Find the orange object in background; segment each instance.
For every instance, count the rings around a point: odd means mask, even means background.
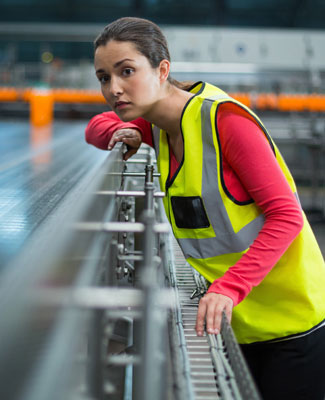
[[[278,97],[278,109],[281,111],[295,111],[299,112],[304,111],[306,110],[308,105],[309,99],[308,95],[294,94],[280,94]]]
[[[54,107],[54,99],[52,91],[48,90],[34,89],[29,93],[30,111],[30,121],[33,126],[44,126],[49,124],[53,121]]]
[[[309,96],[308,109],[309,111],[314,112],[324,112],[325,110],[325,96],[323,95],[317,94],[313,94]]]
[[[18,95],[18,91],[14,88],[6,87],[1,87],[0,90],[0,101],[18,101],[19,97]]]
[[[251,107],[251,98],[249,94],[247,93],[233,93],[229,95],[235,99],[248,107]]]
[[[52,89],[52,94],[53,92],[55,102],[66,103],[96,103],[100,104],[101,103],[105,104],[106,101],[100,91],[95,90],[65,89]]]
[[[261,110],[276,110],[278,107],[278,97],[276,94],[270,93],[261,93],[256,95],[255,105],[256,109]]]
[[[51,160],[52,156],[52,149],[50,145],[52,138],[53,124],[48,124],[44,126],[37,126],[30,124],[30,146],[33,151],[32,163],[36,166],[38,165],[49,164]]]

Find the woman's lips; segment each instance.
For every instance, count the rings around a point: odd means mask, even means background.
[[[127,102],[120,101],[115,103],[115,108],[119,110],[123,109],[124,108],[130,104],[131,103]]]

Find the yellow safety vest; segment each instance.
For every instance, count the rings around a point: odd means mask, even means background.
[[[175,236],[188,262],[210,282],[220,277],[246,253],[264,224],[264,216],[253,200],[243,202],[239,202],[232,198],[224,183],[222,172],[222,156],[216,122],[216,115],[220,104],[227,102],[234,102],[247,111],[257,122],[266,136],[275,154],[277,160],[292,190],[298,198],[294,181],[277,147],[270,137],[262,123],[250,109],[233,99],[220,89],[209,84],[200,82],[190,90],[195,94],[187,103],[182,114],[181,125],[184,143],[184,158],[174,177],[169,181],[169,171],[170,161],[168,139],[166,132],[153,125],[153,136],[160,176],[161,189],[166,191],[164,206]],[[310,330],[325,318],[325,267],[323,258],[307,219],[304,214],[304,227],[278,262],[260,284],[252,289],[248,296],[233,309],[232,326],[240,344],[271,340],[285,337]]]

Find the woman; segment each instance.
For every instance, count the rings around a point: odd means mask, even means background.
[[[196,330],[199,336],[203,334],[205,324],[208,333],[218,333],[223,310],[231,323],[264,399],[323,399],[325,391],[321,370],[325,353],[325,329],[323,325],[325,314],[325,274],[324,261],[306,218],[301,209],[292,177],[278,150],[262,123],[254,113],[215,86],[200,82],[191,86],[174,81],[170,76],[170,58],[165,37],[157,26],[149,21],[136,18],[122,18],[108,25],[95,41],[95,70],[104,96],[113,111],[94,116],[86,128],[86,141],[102,149],[112,149],[118,141],[128,144],[126,159],[136,152],[143,141],[156,149],[161,188],[166,191],[164,205],[174,233],[188,262],[211,282],[208,292],[200,301],[197,317]]]

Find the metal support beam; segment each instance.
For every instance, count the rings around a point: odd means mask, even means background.
[[[145,298],[142,289],[109,287],[86,287],[84,288],[53,288],[39,289],[32,293],[25,293],[26,301],[36,302],[43,305],[60,306],[68,307],[69,306],[86,309],[117,309],[124,308],[128,310],[136,308],[142,308],[145,304]],[[169,308],[173,306],[175,297],[172,290],[166,289],[162,289],[156,294],[155,303],[158,308]]]
[[[99,191],[94,194],[99,195],[105,195],[109,196],[126,197],[133,197],[137,198],[140,197],[145,197],[146,195],[145,191]],[[154,197],[161,198],[165,197],[165,192],[154,192]]]
[[[146,174],[145,173],[135,172],[123,172],[122,174],[123,176],[134,177],[146,177]],[[160,177],[160,173],[153,173],[153,177]]]
[[[135,222],[80,222],[73,225],[74,229],[81,231],[87,231],[110,232],[120,232],[140,233],[144,232],[145,228],[144,224]],[[171,230],[167,223],[156,223],[153,228],[154,233],[167,233]]]

